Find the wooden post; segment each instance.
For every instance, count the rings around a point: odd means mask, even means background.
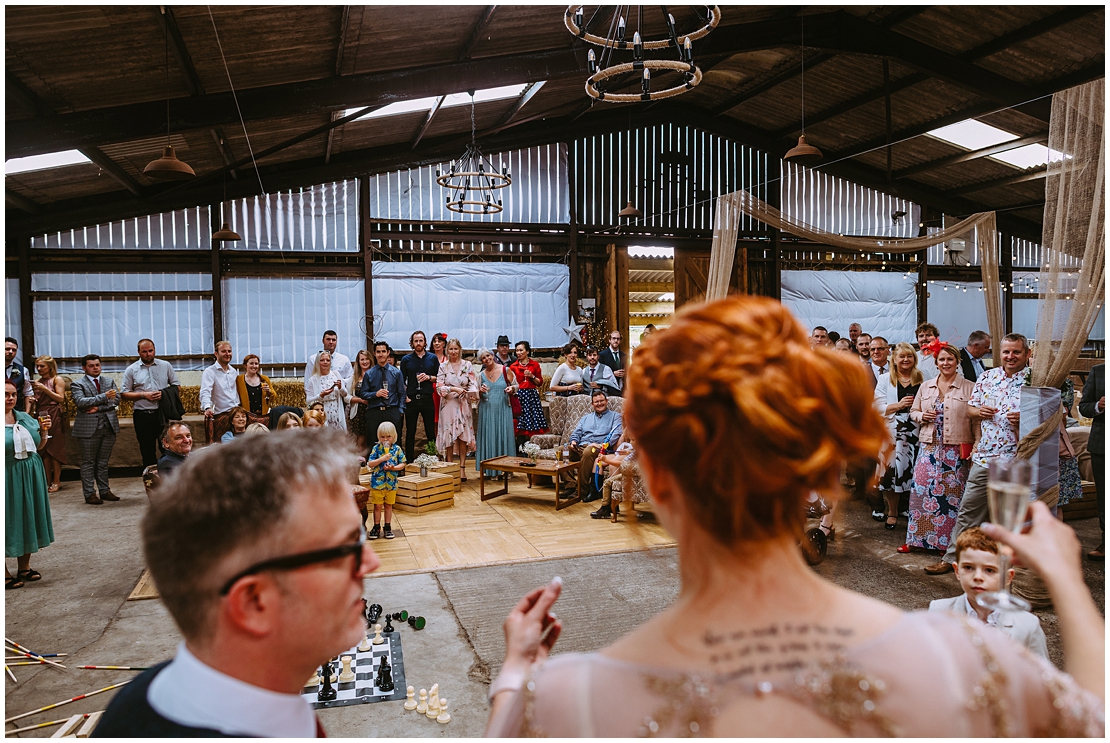
[[[619,328],[619,321],[617,277],[617,257],[619,249],[615,244],[606,245],[605,286],[603,293],[604,313],[606,327],[609,332]],[[626,292],[626,304],[627,302],[627,290]]]
[[[222,272],[220,258],[221,243],[217,241],[212,241],[210,254],[211,258],[210,268],[211,272],[212,296],[213,330],[214,336],[213,341],[218,342],[224,339],[224,332],[222,310]],[[221,228],[222,203],[217,203],[210,206],[210,223],[213,234]]]
[[[999,259],[1000,277],[1004,290],[1002,294],[1003,306],[1004,333],[1013,333],[1013,296],[1014,290],[1011,285],[1013,281],[1013,260],[1012,237],[1009,233],[997,232],[999,243],[998,248],[1000,252]]]
[[[918,252],[919,269],[918,300],[918,323],[927,322],[928,294],[928,249]]]
[[[569,189],[569,268],[570,276],[568,310],[570,324],[575,324],[577,300],[579,299],[580,283],[578,260],[578,221],[576,203],[576,184],[577,172],[571,172],[568,185]]]
[[[615,269],[616,275],[616,293],[615,302],[617,318],[616,326],[610,328],[610,334],[614,328],[621,333],[621,352],[627,355],[629,347],[629,328],[630,324],[629,307],[629,264],[628,249],[626,245],[617,246],[616,253]],[[608,343],[607,336],[602,346]]]
[[[30,262],[30,235],[18,235],[18,269],[21,321],[21,341],[20,345],[22,364],[33,370],[35,353],[32,292]]]
[[[781,302],[782,296],[781,267],[781,232],[776,228],[771,228],[771,243],[773,254],[773,268],[774,298]]]
[[[359,237],[363,263],[366,348],[373,354],[374,332],[374,310],[372,276],[373,255],[372,250],[372,233],[369,203],[370,199],[368,178],[364,177],[359,179],[359,211],[362,226]]]

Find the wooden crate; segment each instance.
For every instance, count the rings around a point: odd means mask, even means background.
[[[1070,521],[1097,517],[1097,504],[1094,483],[1085,481],[1082,484],[1082,498],[1071,502],[1061,508],[1064,521]]]
[[[419,514],[442,508],[452,507],[454,503],[454,490],[453,479],[448,475],[429,473],[427,477],[422,477],[418,474],[399,477],[395,509],[402,512]]]
[[[456,462],[441,462],[439,465],[428,468],[429,474],[433,472],[452,477],[453,481],[454,492],[459,492],[461,486],[460,465]],[[418,465],[409,463],[406,467],[405,471],[407,475],[419,474],[420,469]]]

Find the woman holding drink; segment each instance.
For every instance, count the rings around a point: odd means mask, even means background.
[[[9,379],[5,382],[5,536],[5,556],[17,558],[17,572],[14,577],[6,568],[6,590],[19,589],[27,582],[40,580],[42,576],[39,572],[30,568],[30,554],[51,544],[54,540],[46,477],[39,451],[46,445],[52,419],[44,416],[41,422],[23,412],[16,410],[17,393],[15,384]]]
[[[479,397],[476,439],[477,443],[475,470],[480,469],[480,462],[502,456],[513,456],[515,452],[511,403],[510,399],[514,377],[510,368],[497,363],[492,352],[482,348],[477,355],[482,368],[479,374]],[[486,477],[495,477],[502,473],[486,470]]]
[[[452,338],[446,343],[447,361],[440,365],[436,386],[440,399],[440,410],[436,446],[447,462],[452,462],[457,449],[460,465],[460,480],[466,482],[465,458],[468,452],[474,452],[476,447],[470,403],[478,397],[479,388],[472,364],[468,361],[461,359],[462,347],[458,339]]]
[[[348,395],[343,379],[332,369],[331,356],[327,351],[322,351],[317,354],[314,364],[313,373],[306,386],[306,398],[311,399],[319,399],[323,404],[327,426],[347,431],[344,403]]]
[[[56,362],[51,356],[45,355],[39,357],[34,364],[41,378],[31,384],[36,394],[36,411],[41,425],[45,418],[49,418],[51,433],[45,446],[40,451],[48,482],[48,493],[58,492],[62,465],[66,463],[66,435],[68,431],[68,421],[61,407],[65,400],[66,380],[58,375]]]

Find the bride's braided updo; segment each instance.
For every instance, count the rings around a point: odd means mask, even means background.
[[[694,519],[717,540],[729,548],[742,541],[758,541],[800,531],[804,518],[804,502],[811,490],[830,491],[837,486],[844,462],[874,457],[886,442],[886,425],[872,406],[873,394],[857,356],[810,347],[803,328],[781,303],[761,297],[736,296],[679,312],[670,328],[651,335],[637,350],[629,372],[629,397],[625,405],[625,424],[646,457],[672,474]]]

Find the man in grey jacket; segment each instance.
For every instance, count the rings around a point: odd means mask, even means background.
[[[119,429],[116,409],[120,400],[118,389],[113,379],[101,374],[101,361],[99,355],[89,354],[83,358],[82,363],[85,374],[72,382],[71,391],[77,410],[75,421],[71,434],[80,441],[82,455],[80,468],[84,498],[87,504],[98,505],[105,501],[118,501],[119,497],[111,492],[108,479],[108,463]]]

